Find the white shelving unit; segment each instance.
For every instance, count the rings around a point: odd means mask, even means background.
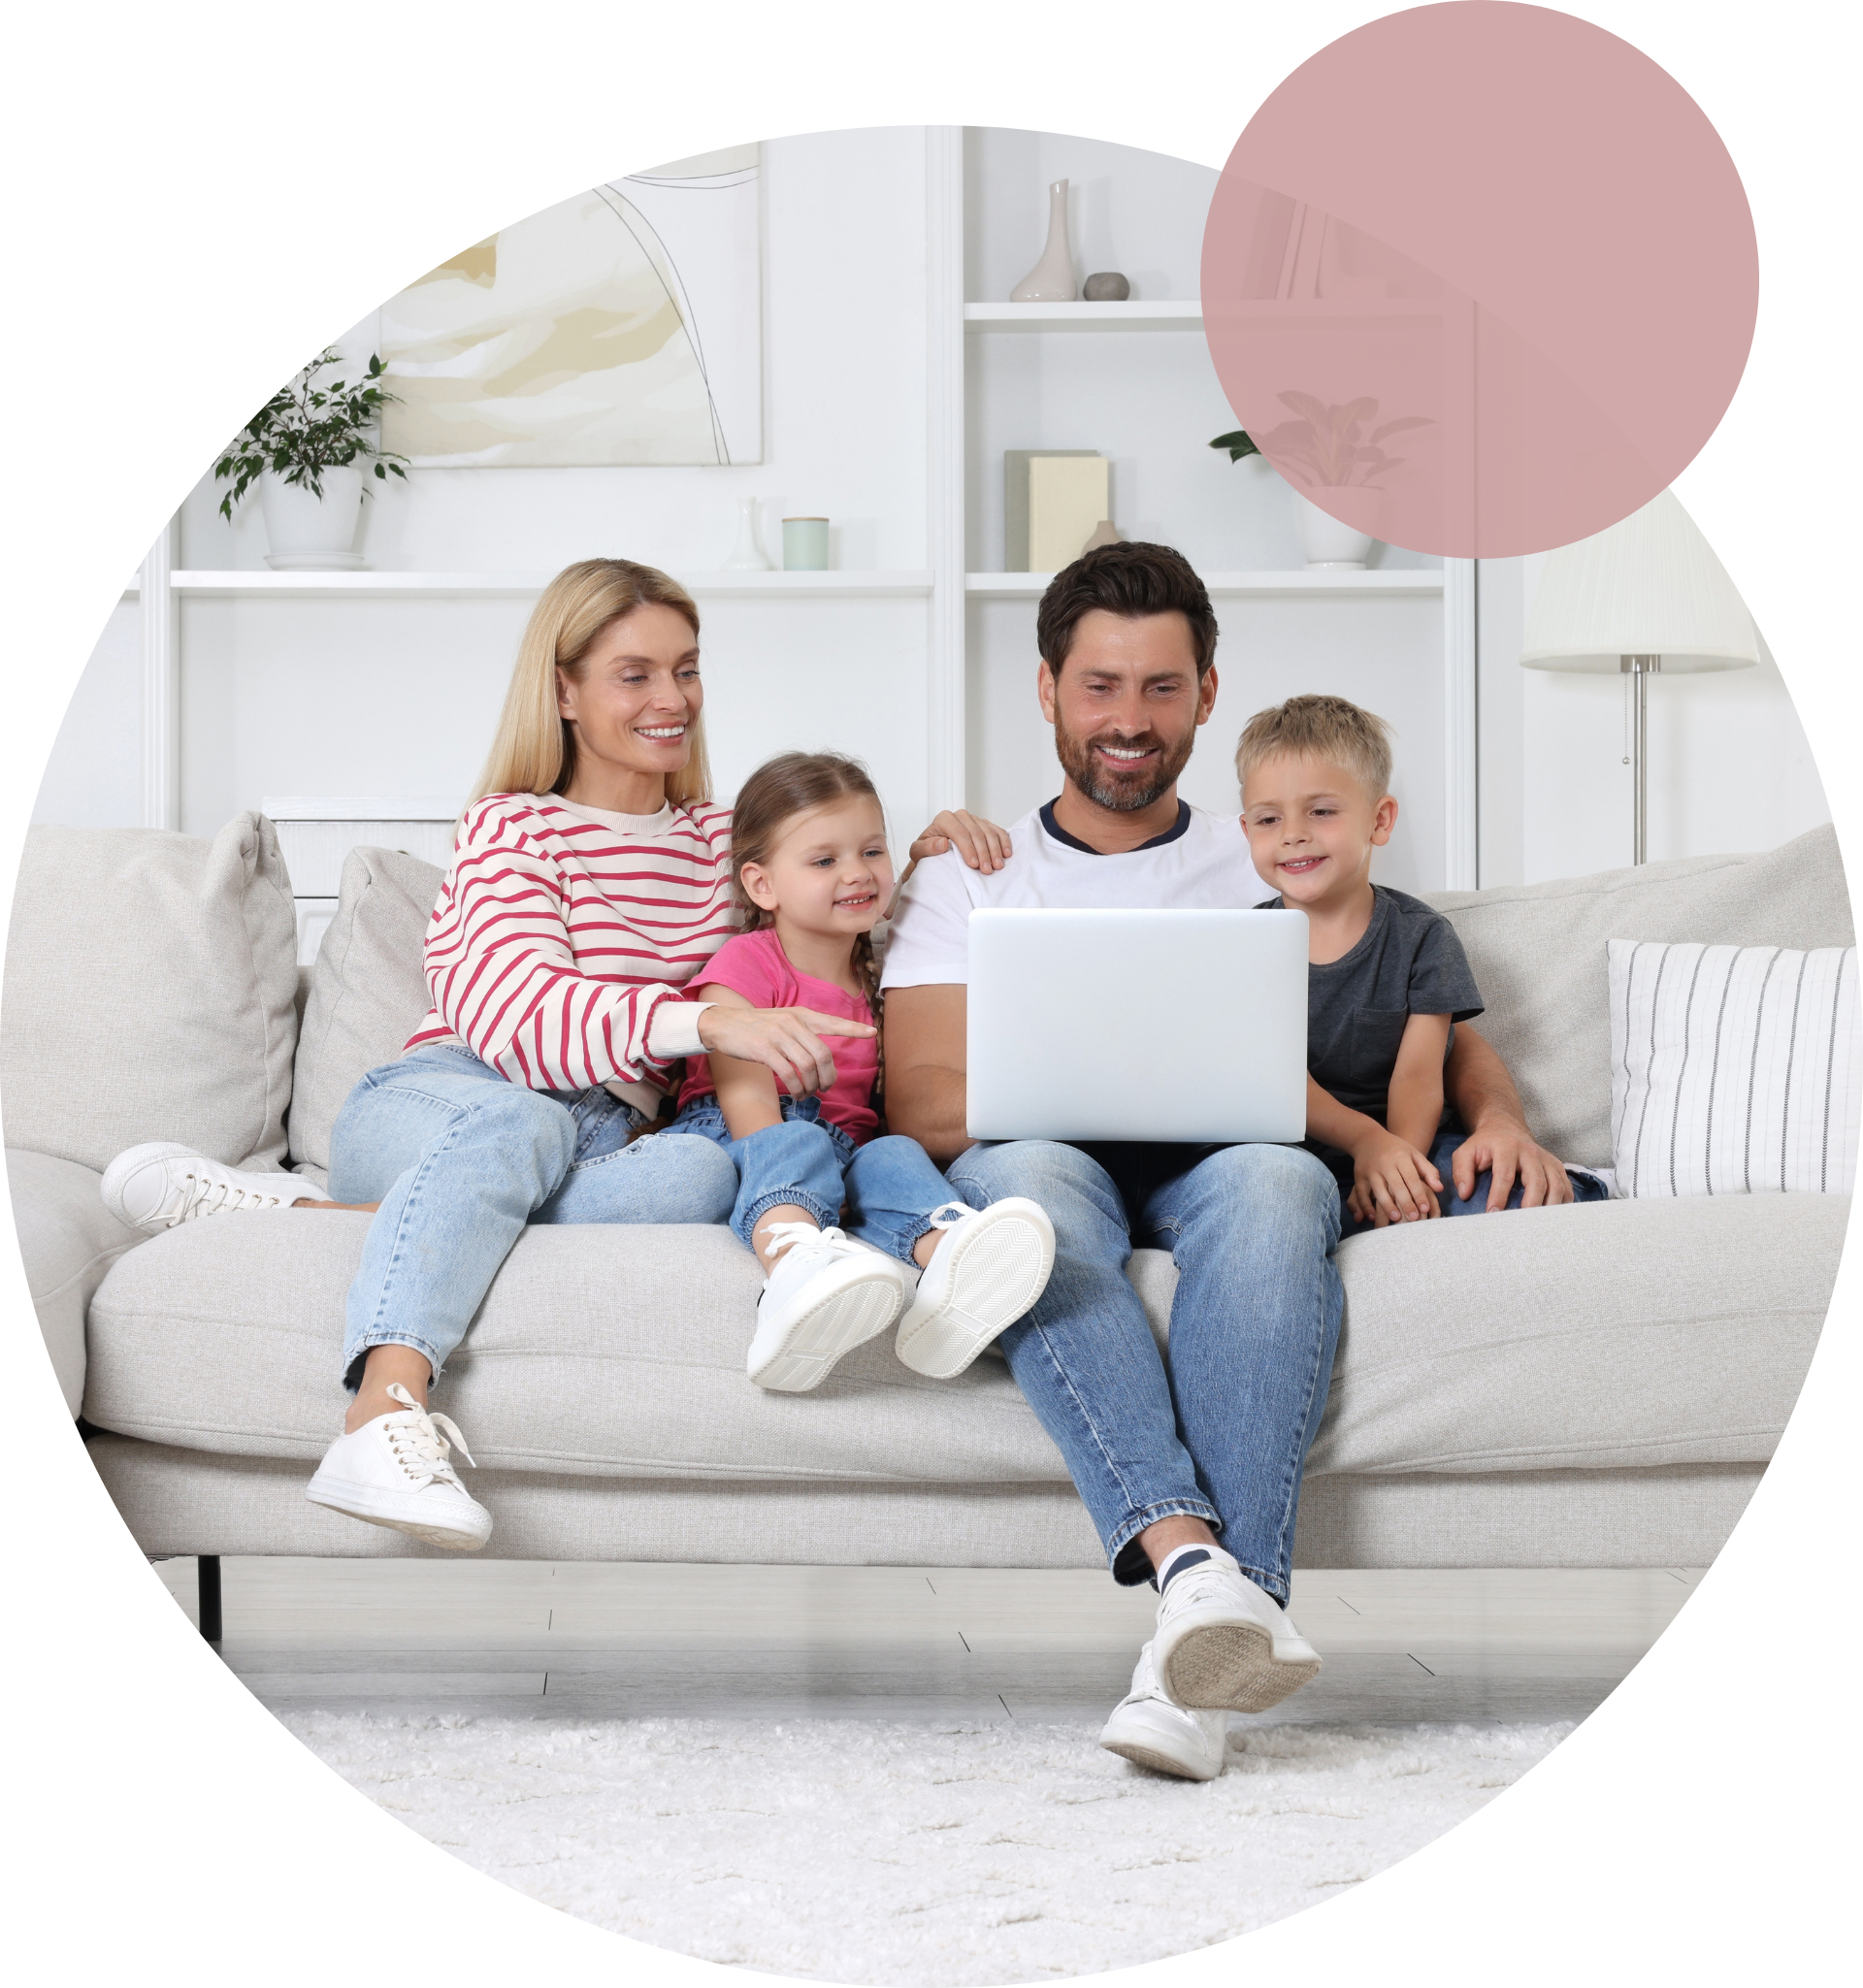
[[[1200,365],[1203,308],[1196,299],[1132,300],[1118,304],[1013,305],[965,296],[965,139],[960,127],[929,127],[925,135],[926,372],[926,565],[916,570],[813,572],[679,571],[675,576],[699,599],[793,602],[798,612],[834,615],[834,603],[866,600],[923,601],[926,605],[925,762],[928,798],[934,809],[973,798],[966,758],[967,642],[984,603],[1035,601],[1051,575],[966,570],[967,450],[978,445],[966,417],[966,353],[988,349],[999,335],[1062,334],[1077,361],[1095,357],[1073,341],[1111,334],[1175,335],[1184,342],[1156,348],[1159,361],[1174,368],[1179,353]],[[192,599],[261,603],[520,600],[537,596],[551,575],[541,571],[410,571],[291,572],[184,569],[176,562],[180,532],[172,522],[124,597],[140,603],[144,689],[143,816],[149,826],[180,826],[179,758],[181,605]],[[1452,887],[1474,884],[1477,820],[1475,585],[1473,562],[1449,561],[1439,568],[1205,572],[1210,591],[1221,600],[1314,603],[1403,599],[1441,600],[1443,632],[1445,878]],[[1441,319],[1440,310],[1422,305],[1334,305],[1319,303],[1224,307],[1315,318]],[[1108,363],[1131,346],[1108,344]],[[833,619],[823,623],[823,639],[833,641]]]

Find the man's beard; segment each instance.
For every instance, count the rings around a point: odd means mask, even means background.
[[[1195,736],[1193,728],[1174,746],[1152,729],[1129,740],[1103,733],[1105,743],[1141,750],[1157,750],[1160,756],[1154,764],[1122,775],[1094,754],[1095,739],[1084,739],[1066,731],[1057,717],[1055,731],[1057,751],[1066,776],[1084,796],[1109,811],[1135,812],[1150,806],[1170,790],[1190,758]]]

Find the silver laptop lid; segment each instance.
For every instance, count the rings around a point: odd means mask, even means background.
[[[1132,1140],[1221,1143],[1299,1141],[1306,1121],[1307,918],[1293,910],[989,909],[974,910],[968,921],[967,1129],[980,1139]]]

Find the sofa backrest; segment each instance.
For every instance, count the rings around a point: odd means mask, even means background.
[[[272,825],[260,815],[236,816],[211,842],[167,831],[36,827],[29,833],[13,902],[0,1026],[0,1081],[7,1143],[101,1170],[127,1146],[153,1139],[176,1139],[227,1162],[277,1166],[285,1154],[284,1121],[297,1038],[295,917],[288,876]]]
[[[423,961],[425,932],[444,871],[409,854],[377,848],[351,849],[341,871],[339,908],[321,942],[307,996],[289,1125],[291,1162],[328,1176],[331,1126],[350,1092],[367,1070],[393,1059],[430,1010]]]
[[[1535,1135],[1563,1159],[1581,1164],[1610,1166],[1610,1028],[1606,944],[1612,938],[1802,948],[1846,947],[1855,943],[1851,912],[1834,831],[1827,825],[1761,854],[1685,859],[1535,885],[1431,895],[1427,899],[1456,926],[1487,1006],[1476,1026],[1506,1061],[1520,1089]]]

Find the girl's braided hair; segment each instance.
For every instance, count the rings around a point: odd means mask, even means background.
[[[748,776],[735,798],[732,827],[732,880],[742,930],[753,931],[773,926],[773,915],[753,903],[743,887],[742,870],[745,864],[765,864],[785,825],[798,815],[846,798],[866,798],[880,805],[879,794],[864,765],[842,754],[789,752],[766,762]],[[869,931],[856,935],[851,961],[877,1028],[881,1022],[882,1006],[878,966]],[[884,1080],[883,1051],[874,1092],[877,1107]]]

